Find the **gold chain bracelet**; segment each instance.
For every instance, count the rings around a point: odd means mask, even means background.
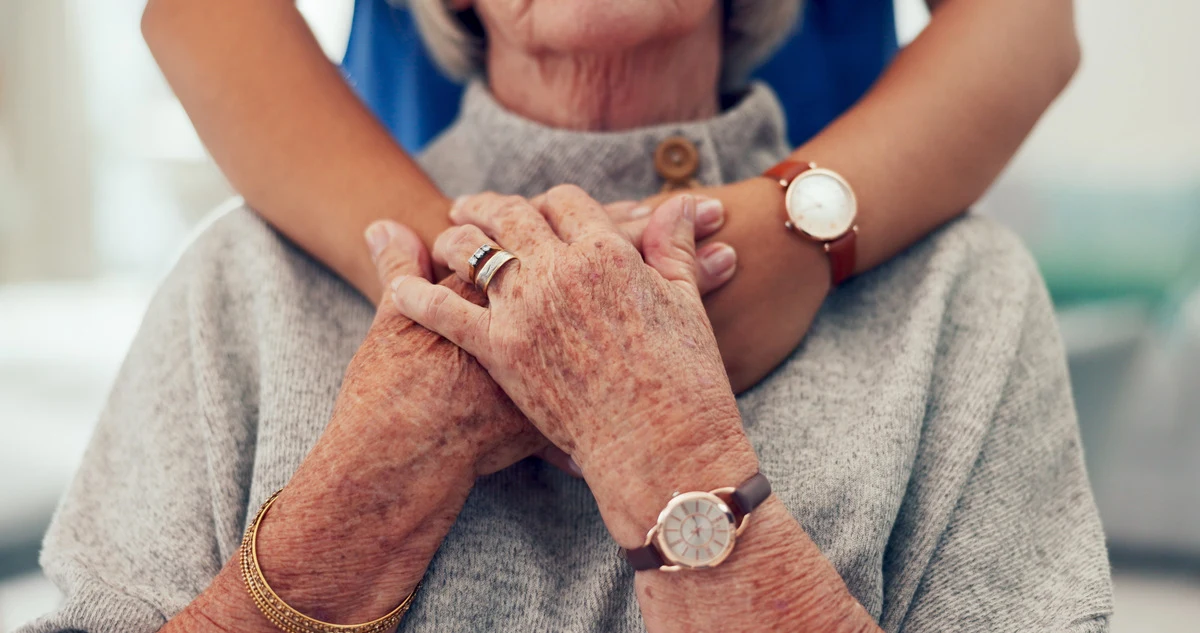
[[[342,625],[325,622],[304,615],[287,604],[270,588],[259,565],[257,553],[257,535],[259,527],[268,509],[283,490],[273,494],[261,507],[246,533],[239,549],[241,572],[249,594],[264,617],[285,633],[387,633],[396,627],[413,602],[417,589],[410,593],[400,605],[379,619],[359,625]]]

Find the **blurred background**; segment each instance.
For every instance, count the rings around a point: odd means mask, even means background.
[[[1200,4],[1191,0],[1089,0],[1076,4],[1084,57],[1082,71],[978,209],[1007,223],[1024,236],[1041,264],[1056,303],[1068,350],[1089,468],[1110,543],[1117,581],[1116,633],[1200,630],[1200,279],[1200,41]],[[54,607],[57,591],[36,570],[39,539],[89,437],[90,430],[151,293],[199,221],[232,194],[207,156],[141,40],[138,23],[145,0],[0,0],[0,633]],[[299,0],[299,4],[331,59],[341,59],[350,27],[352,0]],[[896,0],[900,41],[913,38],[929,18],[919,0]]]

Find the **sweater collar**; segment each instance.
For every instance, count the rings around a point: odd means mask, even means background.
[[[474,155],[474,163],[482,173],[482,188],[528,196],[535,195],[564,182],[578,185],[602,201],[650,196],[658,192],[664,183],[655,167],[654,151],[667,138],[680,135],[694,144],[700,161],[694,179],[702,186],[718,185],[752,176],[787,152],[786,131],[782,109],[773,91],[763,83],[755,83],[730,107],[709,120],[660,125],[617,132],[585,132],[552,128],[511,113],[496,101],[482,81],[475,80],[466,89],[459,117],[448,133],[460,135]]]

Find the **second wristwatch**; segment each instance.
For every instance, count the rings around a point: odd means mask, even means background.
[[[830,259],[832,283],[836,286],[852,275],[856,266],[857,202],[853,189],[841,175],[829,169],[818,167],[815,163],[786,160],[766,171],[763,176],[776,181],[784,188],[787,216],[786,227],[822,244]]]
[[[674,494],[647,535],[645,545],[624,551],[624,557],[636,571],[650,570],[677,571],[685,569],[704,569],[718,566],[732,553],[738,536],[746,529],[751,512],[771,495],[771,487],[765,475],[757,473],[736,487],[722,488],[710,491],[693,491]]]

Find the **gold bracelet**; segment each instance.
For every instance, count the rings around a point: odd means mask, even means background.
[[[387,633],[395,628],[411,605],[419,586],[410,593],[400,605],[379,619],[360,625],[342,625],[330,623],[308,617],[288,605],[270,588],[259,565],[257,553],[257,532],[266,512],[282,491],[273,494],[261,507],[246,533],[239,549],[241,570],[249,594],[264,617],[285,633]]]

